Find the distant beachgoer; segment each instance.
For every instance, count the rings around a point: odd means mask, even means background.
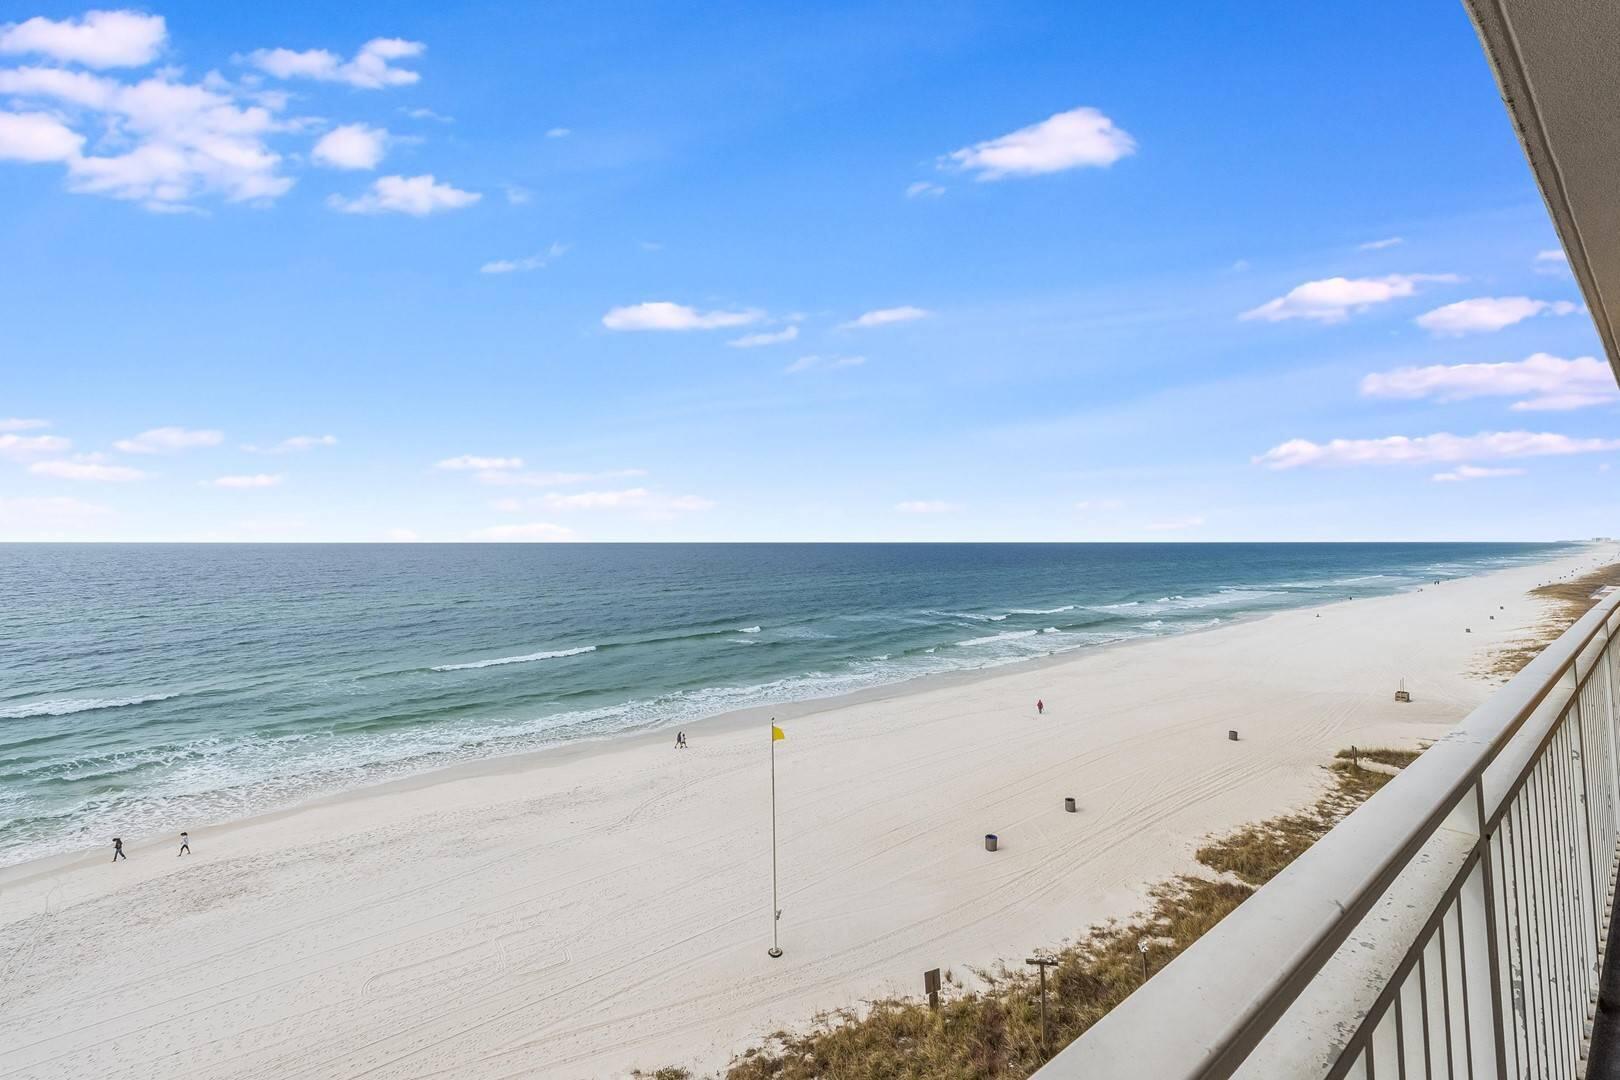
[[[686,737],[684,731],[678,731],[675,744],[675,748],[680,749],[688,748]]]
[[[1036,705],[1038,714],[1044,714],[1044,701],[1038,699]]]
[[[115,862],[120,858],[124,858],[127,862],[127,854],[124,852],[121,838],[114,838],[114,852],[113,861]]]
[[[189,838],[188,833],[183,831],[180,835],[181,842],[179,851],[176,855],[186,855],[190,854],[191,850],[189,846]]]

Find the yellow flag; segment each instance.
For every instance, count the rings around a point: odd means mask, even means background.
[[[772,742],[785,739],[785,734],[782,729],[773,723],[771,726],[771,732]]]

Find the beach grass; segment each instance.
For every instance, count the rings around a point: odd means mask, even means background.
[[[923,999],[892,998],[819,1015],[802,1031],[778,1031],[732,1060],[724,1080],[809,1080],[813,1078],[871,1078],[875,1080],[968,1080],[1027,1077],[1142,985],[1145,964],[1149,974],[1170,962],[1394,776],[1390,771],[1357,767],[1345,749],[1325,768],[1331,775],[1330,789],[1310,808],[1243,827],[1200,847],[1196,858],[1213,873],[1181,875],[1152,887],[1147,908],[1125,921],[1112,920],[1092,927],[1078,940],[1045,953],[1056,964],[1047,970],[1047,1044],[1042,1046],[1040,980],[1031,966],[1004,964],[977,973],[979,986],[965,991],[947,976],[940,1010],[932,1011]],[[1357,751],[1358,758],[1398,769],[1414,760],[1420,751],[1375,748]],[[686,1070],[663,1069],[648,1075],[654,1080],[682,1080]]]
[[[1531,590],[1531,595],[1551,602],[1541,620],[1527,637],[1514,641],[1497,651],[1491,658],[1485,673],[1505,680],[1520,670],[1597,603],[1596,592],[1606,586],[1620,586],[1620,564],[1610,564],[1570,581],[1550,583]]]

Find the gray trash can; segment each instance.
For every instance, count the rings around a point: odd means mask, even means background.
[[[996,834],[985,834],[985,849],[990,852],[997,852],[998,842],[998,838]]]

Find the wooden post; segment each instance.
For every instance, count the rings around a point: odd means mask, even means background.
[[[1034,957],[1026,959],[1026,964],[1038,967],[1040,975],[1040,997],[1041,1043],[1043,1057],[1050,1057],[1046,1005],[1046,969],[1057,964],[1057,959],[1045,957]]]
[[[939,1008],[940,980],[940,969],[936,968],[924,972],[925,987],[930,1009],[937,1012]]]

